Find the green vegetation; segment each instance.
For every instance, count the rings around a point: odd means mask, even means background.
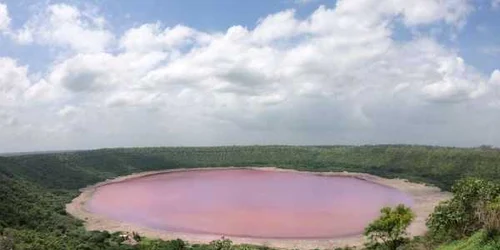
[[[407,236],[406,230],[416,216],[411,210],[411,209],[403,205],[399,205],[394,208],[386,207],[381,210],[381,216],[369,225],[365,230],[364,234],[370,240],[366,245],[367,249],[381,249],[396,250],[410,241],[410,240]]]
[[[498,235],[500,234],[500,194],[497,198],[483,205],[485,206],[479,209],[479,216],[478,216],[480,220],[484,225],[484,227],[489,236],[493,236]]]
[[[442,245],[440,249],[467,249],[471,250],[488,249],[500,249],[499,205],[500,193],[500,184],[475,178],[467,178],[457,182],[453,187],[453,197],[448,201],[444,202],[437,206],[427,221],[429,231],[427,235],[413,241],[413,247],[417,249],[435,249],[437,245]]]
[[[9,157],[0,163],[0,172],[8,172],[50,189],[59,189],[74,190],[105,179],[136,172],[184,167],[243,166],[276,166],[313,171],[359,171],[386,177],[399,177],[434,184],[449,191],[455,181],[465,177],[476,177],[488,180],[500,180],[500,150],[488,148],[452,148],[420,146],[381,145],[383,146],[313,146],[309,147],[291,146],[269,146],[182,148],[144,148],[112,149]]]
[[[486,229],[492,234],[499,228],[495,228],[499,219],[495,216],[497,212],[497,201],[500,196],[500,184],[473,178],[468,178],[459,181],[452,188],[454,195],[452,199],[437,206],[434,213],[430,217],[427,224],[435,239],[457,239],[471,235],[481,229]]]
[[[436,250],[496,250],[500,249],[500,239],[492,240],[487,237],[487,233],[483,231],[479,231],[470,237],[447,244],[441,246]]]
[[[481,179],[476,183],[460,182],[453,189],[456,198],[440,206],[429,222],[432,234],[415,239],[408,246],[416,245],[420,249],[427,244],[433,250],[437,244],[458,241],[452,244],[468,243],[467,237],[474,235],[470,240],[476,242],[476,234],[487,235],[482,244],[494,244],[498,230],[498,202],[497,183],[500,179],[500,150],[485,147],[479,148],[452,148],[421,146],[382,145],[378,146],[312,146],[308,147],[282,146],[213,147],[201,148],[149,148],[107,149],[88,151],[0,157],[0,249],[47,249],[214,249],[214,244],[192,245],[179,241],[163,241],[144,239],[134,246],[127,245],[118,234],[85,231],[81,222],[67,215],[64,206],[79,193],[78,189],[106,179],[136,172],[177,168],[232,166],[275,166],[312,171],[339,171],[364,172],[390,178],[397,177],[436,185],[450,191],[453,183],[464,178],[476,177]],[[231,249],[257,249],[255,246],[235,246],[231,244]]]

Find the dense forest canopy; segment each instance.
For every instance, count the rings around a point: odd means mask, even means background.
[[[112,149],[12,156],[1,160],[0,172],[23,178],[48,189],[77,189],[105,179],[136,172],[184,167],[247,166],[275,166],[313,171],[343,171],[364,172],[386,177],[400,177],[434,184],[448,191],[455,181],[464,177],[476,177],[492,180],[500,180],[500,150],[486,147],[476,148],[453,148],[424,146],[382,145],[380,146],[250,146],[204,147],[134,148]]]
[[[449,191],[453,183],[465,177],[475,177],[496,182],[500,181],[500,150],[487,147],[475,148],[456,148],[396,145],[380,145],[378,146],[243,146],[186,148],[182,147],[160,148],[130,148],[20,155],[0,157],[0,246],[16,243],[16,249],[122,249],[144,247],[144,244],[167,244],[166,248],[156,249],[170,249],[174,246],[179,246],[179,242],[162,242],[146,241],[134,247],[122,244],[118,236],[104,232],[85,232],[81,222],[67,215],[63,206],[78,194],[78,189],[106,179],[137,172],[163,169],[201,167],[240,166],[274,166],[312,171],[341,171],[364,172],[390,178],[397,177],[433,184]],[[211,246],[195,246],[201,248]]]

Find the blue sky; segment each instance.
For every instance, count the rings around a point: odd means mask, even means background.
[[[426,0],[414,1],[392,0],[353,0],[331,1],[309,0],[235,1],[228,0],[140,1],[97,0],[87,1],[72,0],[64,1],[0,0],[0,134],[0,138],[13,144],[0,147],[0,151],[42,150],[126,146],[260,144],[333,144],[406,143],[469,146],[485,144],[500,145],[500,135],[493,124],[500,122],[500,98],[500,0]]]

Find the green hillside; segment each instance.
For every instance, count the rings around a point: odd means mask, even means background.
[[[184,167],[243,166],[276,166],[313,171],[360,171],[387,177],[401,177],[434,184],[448,190],[456,180],[468,176],[472,176],[492,180],[500,180],[500,150],[485,148],[452,148],[417,146],[384,146],[363,146],[359,147],[343,146],[302,147],[286,146],[211,147],[201,148],[144,148],[110,149],[39,155],[14,156],[4,159],[0,167],[0,172],[8,173],[17,177],[21,177],[44,187],[52,189],[76,189],[105,179],[135,172]]]

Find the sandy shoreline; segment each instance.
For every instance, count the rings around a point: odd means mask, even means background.
[[[120,231],[127,232],[136,232],[144,236],[152,238],[160,238],[166,240],[180,238],[191,243],[207,243],[221,237],[220,235],[207,235],[172,232],[153,229],[111,219],[87,211],[86,206],[86,202],[90,200],[95,190],[101,186],[147,176],[182,171],[189,171],[231,169],[255,169],[265,171],[281,171],[328,176],[341,176],[357,178],[398,189],[410,195],[414,200],[413,210],[416,215],[416,219],[409,229],[410,234],[414,236],[424,234],[427,229],[425,225],[425,220],[439,202],[447,199],[451,197],[449,193],[441,192],[439,188],[417,183],[412,183],[402,179],[387,179],[372,175],[361,173],[339,172],[310,172],[276,168],[235,167],[225,168],[201,168],[179,169],[145,172],[128,175],[109,180],[81,189],[81,194],[70,203],[66,205],[66,211],[73,216],[84,221],[86,230],[106,230],[112,232]],[[336,247],[353,246],[363,245],[364,239],[362,235],[348,237],[329,239],[272,239],[229,237],[233,242],[238,244],[245,243],[251,244],[264,245],[272,247],[294,249],[331,249]]]

